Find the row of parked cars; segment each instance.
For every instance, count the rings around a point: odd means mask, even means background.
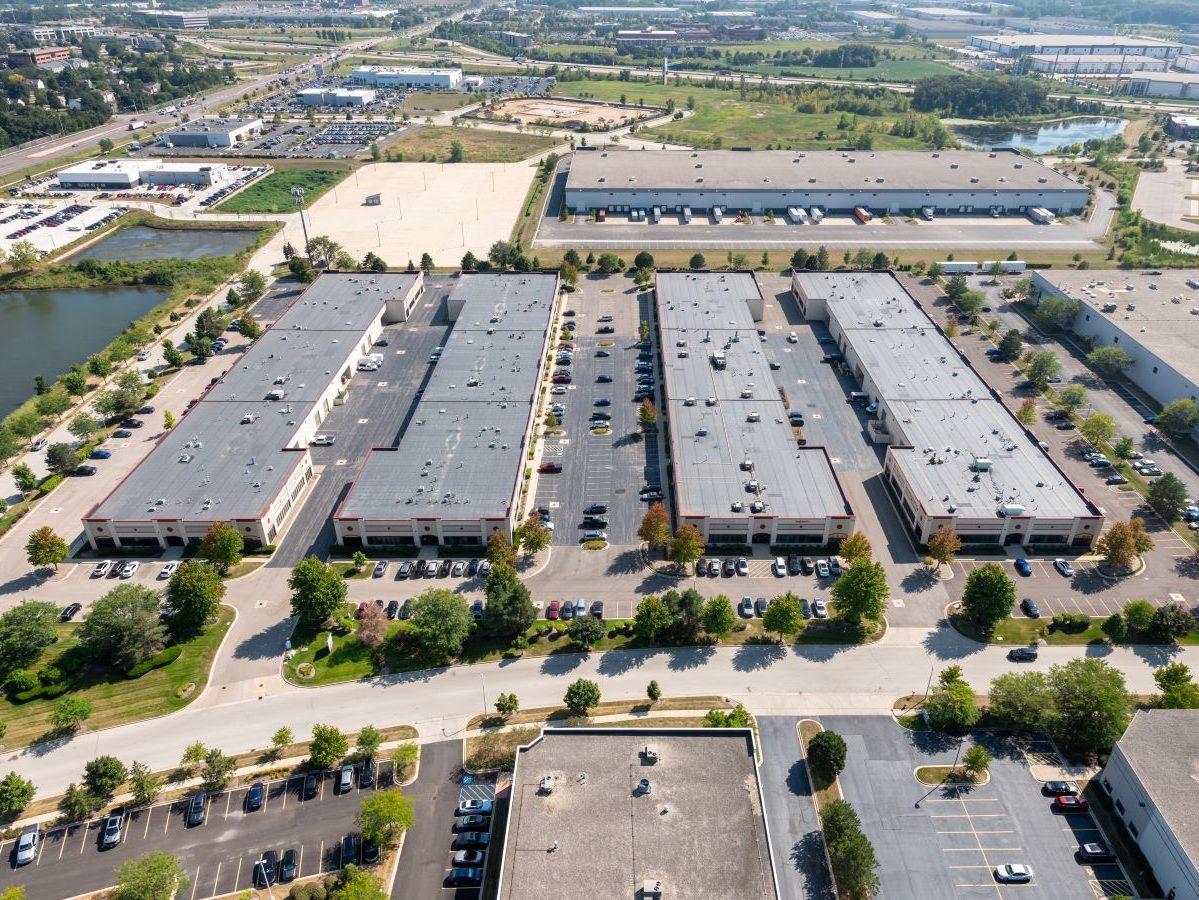
[[[478,887],[482,883],[487,852],[490,841],[491,818],[493,810],[493,800],[468,799],[461,801],[456,809],[451,849],[453,853],[452,866],[445,878],[445,887]]]
[[[220,188],[200,201],[199,206],[206,207],[218,203],[225,198],[245,185],[271,171],[271,166],[257,166],[248,169],[245,173]]]
[[[1088,813],[1090,804],[1082,795],[1077,783],[1069,781],[1048,781],[1041,786],[1042,794],[1053,798],[1051,808],[1055,814],[1064,815]],[[1082,864],[1114,862],[1117,857],[1103,840],[1097,839],[1080,844],[1075,854],[1077,861]],[[1032,867],[1023,864],[1009,863],[996,866],[993,871],[995,879],[1002,883],[1028,884],[1032,881],[1034,874]]]
[[[814,559],[806,556],[793,556],[786,558],[780,556],[774,558],[771,568],[772,573],[777,577],[784,577],[788,575],[816,575],[821,578],[835,578],[840,576],[843,570],[840,560],[836,557]],[[696,564],[696,576],[715,578],[722,574],[726,577],[739,576],[748,576],[749,572],[747,557],[734,558],[712,558],[700,559]]]
[[[764,617],[772,601],[764,597],[758,597],[755,602],[750,596],[743,596],[738,607],[738,612],[743,618]],[[824,600],[818,596],[810,601],[806,598],[800,598],[802,614],[805,619],[813,618],[820,619],[828,619],[828,609]]]
[[[398,565],[396,579],[448,577],[485,577],[491,572],[491,564],[487,559],[472,558],[468,560],[430,559],[404,560]],[[390,568],[390,561],[380,560],[373,569],[373,577],[378,578],[384,577]]]
[[[59,226],[90,210],[92,206],[77,204],[67,206],[50,216],[22,227],[6,235],[6,239],[12,240],[21,238],[43,227],[54,228]],[[75,227],[69,230],[82,230]]]

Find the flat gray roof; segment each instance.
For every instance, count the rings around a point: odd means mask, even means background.
[[[557,275],[540,273],[463,274],[448,299],[451,309],[462,306],[432,377],[397,448],[371,451],[336,516],[340,519],[399,520],[419,517],[456,518],[507,518],[515,484],[527,463],[524,439],[535,407],[545,346],[557,293]]]
[[[662,896],[706,900],[737,898],[773,900],[777,894],[751,731],[744,729],[687,729],[615,728],[607,729],[548,729],[516,755],[498,897],[502,899],[585,896],[594,900],[625,900],[637,896],[646,881],[662,881]],[[657,750],[657,761],[651,765],[644,753],[647,744]],[[649,780],[649,792],[638,787],[642,779]]]
[[[174,125],[165,131],[164,135],[207,133],[233,133],[256,123],[262,125],[261,118],[243,119],[205,117]]]
[[[1182,709],[1137,710],[1118,746],[1183,849],[1192,860],[1199,859],[1199,738],[1199,711]]]
[[[674,456],[678,514],[753,518],[752,501],[761,499],[766,507],[758,513],[793,519],[821,519],[852,514],[823,449],[798,446],[777,387],[763,352],[747,301],[761,301],[761,291],[752,273],[658,273],[656,277],[658,314],[662,344],[664,385]],[[717,349],[725,353],[726,369],[717,371],[710,358]],[[756,495],[746,487],[751,478],[760,484]],[[744,504],[740,513],[731,509],[735,500]],[[750,413],[757,413],[757,421],[750,421]]]
[[[985,35],[975,35],[977,39],[1011,47],[1044,46],[1091,46],[1158,47],[1182,48],[1182,44],[1158,39],[1113,35],[1055,34],[1035,34]]]
[[[1148,275],[1142,270],[1070,270],[1037,272],[1038,277],[1088,307],[1091,314],[1106,318],[1128,336],[1180,372],[1198,380],[1195,367],[1196,355],[1199,351],[1199,315],[1193,312],[1199,308],[1199,289],[1189,286],[1188,281],[1199,285],[1199,268],[1163,270],[1161,275]],[[1118,308],[1114,313],[1102,313],[1102,304],[1115,302]],[[1129,304],[1136,305],[1134,310],[1126,309]]]
[[[1043,518],[1071,518],[1094,514],[1075,487],[1044,452],[891,273],[812,272],[798,276],[805,296],[826,298],[830,320],[834,320],[879,393],[881,413],[887,410],[886,427],[899,441],[890,451],[929,514],[976,518],[995,518],[1000,504],[1023,505],[1029,514]],[[976,473],[971,467],[976,457],[992,460],[990,470]]]
[[[860,190],[868,183],[871,190],[1063,190],[1087,190],[1083,184],[1013,151],[810,151],[654,150],[636,151],[577,151],[572,158],[566,190],[762,190]]]
[[[236,359],[223,376],[113,491],[85,518],[130,521],[169,518],[212,520],[256,519],[262,516],[303,456],[304,447],[295,440],[298,431],[327,387],[347,369],[362,334],[379,315],[389,298],[405,295],[414,287],[415,274],[353,274],[329,273],[316,280],[245,353]],[[286,392],[282,401],[267,400],[266,395],[277,388]],[[223,361],[218,357],[208,363],[216,375]],[[332,311],[343,327],[323,328],[334,323]]]

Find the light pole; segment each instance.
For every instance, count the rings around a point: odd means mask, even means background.
[[[299,211],[301,223],[304,235],[304,248],[306,255],[308,252],[309,240],[306,221],[304,214],[304,191],[303,187],[297,186],[292,188],[292,194],[293,200]]]
[[[488,710],[484,677],[482,673],[480,673],[480,679],[483,697],[483,710],[485,716]]]
[[[261,874],[262,883],[266,885],[270,899],[274,900],[273,888],[271,880],[267,878],[267,873],[264,862],[260,859],[255,864],[255,869],[259,871]]]

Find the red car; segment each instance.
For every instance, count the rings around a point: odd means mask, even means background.
[[[570,384],[573,378],[567,374],[557,374],[552,377],[552,382],[555,384]]]
[[[546,617],[549,620],[555,620],[559,619],[560,613],[560,602],[557,600],[551,600],[547,608]]]
[[[362,618],[369,604],[366,600],[359,603],[359,604],[357,609],[355,613],[355,618],[360,619]]]
[[[560,473],[562,470],[562,466],[560,463],[552,462],[545,462],[539,465],[539,473]]]
[[[1055,800],[1053,804],[1053,811],[1061,813],[1082,813],[1089,811],[1089,803],[1085,798],[1073,795],[1060,795]]]

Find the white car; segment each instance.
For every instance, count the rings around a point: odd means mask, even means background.
[[[815,618],[822,619],[827,618],[828,615],[826,603],[819,597],[813,599],[811,606],[813,615]]]
[[[994,878],[1001,883],[1027,883],[1032,881],[1034,871],[1028,866],[1020,864],[1004,864],[994,867]]]
[[[32,862],[35,858],[39,848],[41,836],[40,830],[35,827],[21,834],[17,843],[15,855],[15,862],[17,866],[22,866]]]
[[[96,564],[91,574],[91,577],[96,578],[101,578],[107,576],[113,565],[113,562],[109,560],[105,560]]]
[[[736,562],[736,571],[739,576],[748,576],[748,563],[746,557],[739,557]]]
[[[565,385],[558,384],[560,385],[555,385],[551,388],[550,393],[554,395],[563,395],[567,393],[567,389]]]
[[[318,434],[312,438],[309,445],[316,446],[332,446],[335,442],[335,436],[328,434]]]
[[[126,562],[121,572],[120,577],[124,579],[129,578],[136,574],[140,567],[140,562],[135,560],[133,561]]]
[[[816,562],[816,571],[819,578],[828,578],[830,575],[830,570],[828,562],[823,559],[818,559]]]
[[[176,572],[180,565],[179,561],[169,561],[163,568],[159,574],[159,579],[169,579]]]
[[[1054,568],[1058,570],[1061,575],[1065,577],[1073,577],[1074,571],[1071,564],[1067,560],[1060,558],[1055,559],[1053,564]]]
[[[150,351],[146,349],[142,349],[137,355],[138,361],[147,361],[150,356]]]

